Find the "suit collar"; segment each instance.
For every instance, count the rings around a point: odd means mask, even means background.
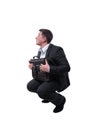
[[[48,58],[50,53],[53,46],[54,45],[50,44],[47,50],[46,57],[47,58]]]

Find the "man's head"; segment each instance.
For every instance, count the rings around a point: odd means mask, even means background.
[[[46,44],[49,44],[51,41],[53,37],[53,35],[51,31],[47,29],[40,29],[37,37],[36,38],[36,44],[42,46]]]

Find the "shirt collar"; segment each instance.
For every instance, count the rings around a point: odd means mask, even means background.
[[[41,49],[44,54],[47,50],[50,44],[50,43],[46,45],[42,48]]]

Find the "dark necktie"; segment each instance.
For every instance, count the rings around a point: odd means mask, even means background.
[[[42,51],[38,51],[38,56],[37,54],[38,58],[40,58],[41,52]]]

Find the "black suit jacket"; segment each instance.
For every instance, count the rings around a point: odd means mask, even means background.
[[[46,55],[46,59],[47,59],[50,66],[50,72],[49,74],[51,79],[57,82],[58,83],[58,87],[57,89],[59,92],[62,91],[67,88],[70,84],[68,73],[70,70],[70,66],[63,50],[64,49],[58,46],[56,46],[52,44],[50,44],[47,51]]]

